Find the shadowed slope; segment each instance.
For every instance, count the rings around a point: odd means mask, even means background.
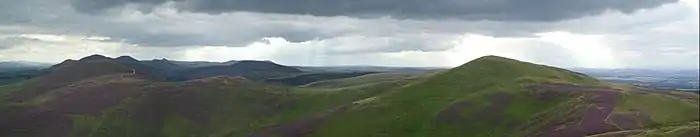
[[[300,87],[319,88],[340,88],[373,84],[385,82],[389,82],[406,79],[411,78],[416,78],[422,75],[419,74],[395,73],[377,73],[373,74],[369,74],[355,77],[339,79],[320,81],[303,85]],[[430,75],[435,73],[421,74],[424,75]]]
[[[73,117],[74,122],[78,122],[72,135],[97,137],[106,136],[121,136],[127,134],[142,136],[193,136],[197,137],[214,136],[234,136],[265,135],[269,133],[296,134],[312,129],[322,123],[314,117],[324,115],[326,110],[334,110],[340,106],[346,106],[354,101],[370,97],[382,92],[384,87],[347,90],[314,90],[274,86],[255,83],[240,77],[221,76],[175,83],[153,83],[141,89],[147,91],[143,94],[124,101],[119,105],[104,110],[101,116],[82,115],[78,117]],[[291,127],[284,123],[298,123],[302,125]],[[103,129],[109,132],[104,132],[95,129]]]
[[[140,94],[141,85],[145,84],[143,79],[129,73],[122,73],[120,74],[109,74],[92,78],[88,78],[71,83],[70,85],[52,89],[48,89],[44,92],[24,101],[18,102],[9,102],[0,106],[0,123],[0,135],[6,136],[23,137],[43,137],[47,136],[58,137],[67,137],[73,129],[70,115],[100,115],[103,110],[119,104],[129,96],[136,96]],[[17,92],[25,92],[26,90],[22,89]],[[27,89],[32,87],[23,87]]]
[[[371,74],[374,72],[360,72],[338,73],[340,72],[334,73],[326,73],[320,72],[322,73],[314,73],[302,74],[285,77],[272,78],[263,80],[263,82],[267,83],[283,85],[298,86],[308,84],[314,82],[327,80],[338,79],[348,78],[361,76],[364,75]]]
[[[142,62],[135,59],[129,56],[122,56],[115,59],[114,60],[120,63],[133,69],[139,75],[141,75],[149,78],[150,79],[157,81],[163,81],[167,79],[173,72],[181,68],[183,68],[171,63],[166,62],[168,61],[167,60],[162,62]]]
[[[1,112],[13,112],[0,114],[0,135],[23,137],[42,137],[48,135],[55,137],[94,137],[117,136],[149,137],[193,136],[197,137],[214,136],[246,136],[271,127],[322,114],[326,111],[355,101],[373,96],[385,90],[380,89],[391,86],[346,90],[312,90],[259,84],[240,77],[221,76],[180,82],[151,82],[133,75],[120,73],[105,75],[73,82],[71,85],[51,90],[20,104],[16,102],[18,108],[4,105],[0,106]],[[281,125],[278,130],[287,133],[296,133],[296,129]],[[313,124],[303,129],[309,129],[318,124]],[[47,118],[34,119],[33,115]],[[12,124],[21,121],[26,124]]]
[[[24,82],[20,91],[13,92],[11,96],[11,100],[16,101],[25,101],[50,90],[64,86],[68,86],[74,82],[95,77],[112,74],[127,73],[132,73],[134,70],[111,59],[103,56],[95,55],[80,59],[80,61],[71,60],[67,60],[50,68],[48,74]]]
[[[187,80],[219,76],[225,75],[228,76],[241,76],[254,81],[264,80],[264,79],[277,77],[288,76],[292,74],[300,73],[303,72],[295,68],[281,65],[266,61],[240,61],[231,65],[223,66],[213,66],[197,68],[180,72],[179,79],[183,80]]]

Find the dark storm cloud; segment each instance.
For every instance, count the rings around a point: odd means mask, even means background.
[[[129,4],[136,4],[146,6],[152,6],[161,4],[170,1],[180,1],[178,0],[73,0],[72,2],[73,7],[77,10],[82,12],[93,13],[98,13],[105,9],[107,9],[122,6]],[[140,8],[144,11],[151,11],[147,9],[149,8]]]
[[[135,30],[127,26],[123,29],[99,35],[120,38],[124,38],[112,40],[128,43],[139,44],[146,46],[157,46],[161,47],[172,46],[214,45],[215,46],[228,46],[237,47],[246,46],[254,42],[259,42],[262,38],[271,37],[279,37],[291,42],[301,42],[318,39],[324,39],[336,36],[337,34],[322,31],[317,28],[313,28],[291,25],[281,25],[269,24],[265,27],[245,27],[250,24],[243,24],[229,23],[239,26],[233,27],[218,26],[223,24],[216,24],[216,28],[198,28],[207,31],[199,32],[182,32],[188,28],[195,29],[202,26],[189,24],[181,27],[184,29],[168,30],[161,30],[146,32]]]
[[[308,14],[325,16],[363,14],[390,14],[379,10],[372,10],[370,4],[383,5],[372,1],[358,1],[350,5],[347,13],[332,7],[349,1],[344,0],[330,1],[320,1],[304,5],[305,0],[295,1],[297,5],[276,6],[287,10],[275,11],[271,8],[283,3],[283,1],[262,0],[257,3],[267,3],[258,7],[249,1],[247,5],[245,0],[220,1],[206,0],[47,0],[34,0],[20,1],[0,0],[0,14],[7,18],[0,20],[0,24],[30,25],[44,28],[43,32],[33,30],[29,33],[55,34],[88,35],[109,37],[116,41],[145,46],[181,46],[204,45],[231,46],[245,46],[266,37],[280,37],[292,42],[299,42],[330,39],[338,37],[358,36],[375,37],[398,37],[386,42],[398,45],[368,47],[343,51],[352,53],[366,51],[402,51],[409,50],[434,51],[451,48],[446,46],[433,46],[435,44],[417,41],[428,39],[421,37],[405,37],[397,34],[417,34],[424,33],[447,34],[462,34],[467,32],[499,37],[517,37],[530,36],[534,33],[554,29],[548,27],[550,22],[527,22],[489,21],[447,20],[403,20],[381,19],[360,19],[341,16],[327,17],[300,15],[299,10],[308,10]],[[178,7],[181,11],[185,10],[208,13],[215,13],[233,11],[246,11],[288,13],[282,14],[249,13],[245,12],[211,15],[184,13],[163,13],[163,9],[172,10],[171,7]],[[429,7],[451,2],[463,3],[461,7],[479,6],[479,1],[466,2],[437,0],[432,4],[413,0],[397,3],[422,4]],[[114,8],[125,8],[124,11],[140,10],[144,12],[159,10],[148,14],[134,16],[112,12]],[[420,10],[411,10],[397,13],[416,17],[423,16],[431,16],[439,11],[416,12]],[[514,6],[510,2],[502,0],[480,2],[493,7],[505,7]],[[614,8],[619,6],[601,4],[587,9],[603,8],[608,7]],[[472,8],[474,14],[466,14],[474,17],[478,14],[487,14]],[[86,13],[108,13],[101,15],[79,14],[75,11]],[[655,3],[650,0],[640,0],[639,3]],[[579,2],[581,6],[596,4],[592,2],[584,3]],[[626,10],[630,11],[636,6],[629,6]],[[400,39],[415,38],[409,42]],[[534,4],[543,0],[530,0]],[[301,5],[308,6],[301,9],[295,9]],[[513,11],[503,11],[504,15],[509,14]],[[455,14],[445,14],[445,16],[457,15],[455,7]],[[606,3],[620,3],[624,0]],[[161,6],[169,1],[171,5]],[[549,3],[562,3],[556,0]],[[236,6],[230,4],[245,3]],[[389,0],[374,0],[378,2]],[[383,40],[375,43],[385,43]],[[557,8],[549,6],[545,8]]]
[[[607,10],[614,10],[629,13],[639,9],[655,7],[662,4],[674,2],[679,0],[72,0],[72,4],[76,10],[89,13],[95,13],[107,9],[131,4],[144,6],[155,5],[173,1],[180,10],[215,14],[236,11],[258,12],[265,13],[299,14],[321,16],[379,17],[390,16],[394,18],[416,18],[420,19],[443,18],[453,18],[473,20],[506,20],[529,21],[551,21],[575,18],[603,12]],[[148,8],[140,8],[146,10]]]
[[[0,36],[5,35],[35,34],[100,36],[112,38],[108,41],[121,42],[143,46],[155,46],[159,47],[176,46],[210,45],[223,46],[232,46],[236,47],[245,46],[266,37],[280,37],[292,42],[300,42],[317,39],[323,39],[336,36],[338,32],[330,32],[325,29],[303,23],[295,23],[296,18],[286,19],[282,21],[269,21],[265,14],[238,14],[226,17],[204,16],[190,14],[168,13],[164,15],[147,15],[135,16],[116,14],[108,14],[96,16],[76,13],[70,5],[69,0],[32,0],[22,1],[0,0]],[[86,2],[86,7],[95,7],[108,8],[115,5],[126,4],[132,1],[116,1],[97,0]],[[140,2],[141,4],[154,5],[162,1],[154,1],[152,2]],[[134,10],[132,5],[129,10]]]

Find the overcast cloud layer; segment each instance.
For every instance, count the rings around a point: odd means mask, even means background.
[[[626,68],[698,68],[698,0],[690,0],[495,0],[302,0],[289,3],[285,0],[66,0],[0,0],[0,57],[0,61],[19,60],[46,62],[58,62],[67,58],[77,58],[97,53],[112,56],[131,55],[141,59],[167,58],[181,60],[197,60],[220,61],[248,59],[270,60],[289,65],[380,65],[403,66],[455,66],[484,55],[497,55],[562,67]]]
[[[629,13],[644,8],[650,8],[663,4],[678,1],[676,0],[529,0],[525,1],[521,0],[297,0],[293,1],[285,0],[72,0],[72,4],[78,11],[90,13],[99,13],[107,9],[123,7],[130,4],[135,4],[140,11],[151,12],[154,6],[169,2],[173,2],[178,10],[216,14],[239,11],[304,15],[325,16],[341,16],[364,17],[390,16],[398,18],[454,18],[476,20],[513,20],[536,21],[549,21],[574,18],[601,13],[606,10],[615,10]]]

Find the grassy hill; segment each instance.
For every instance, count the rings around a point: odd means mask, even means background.
[[[118,76],[108,75],[101,78],[96,78],[77,83],[76,86],[58,89],[18,105],[25,109],[15,110],[14,115],[0,115],[11,120],[3,123],[14,123],[18,121],[33,121],[23,123],[35,123],[46,124],[38,127],[34,124],[9,125],[10,131],[1,131],[2,135],[25,136],[39,136],[51,134],[55,136],[87,137],[122,136],[150,137],[203,136],[246,136],[250,134],[266,134],[266,129],[285,123],[291,123],[301,119],[310,118],[313,124],[315,115],[322,115],[328,110],[332,110],[349,104],[353,101],[370,97],[380,93],[383,89],[392,86],[372,87],[341,90],[320,90],[264,85],[236,77],[217,77],[174,83],[158,82],[152,83],[132,78],[113,80]],[[50,120],[36,121],[24,116],[38,110],[48,111],[37,115],[50,117]],[[68,133],[50,130],[63,125],[73,125]],[[0,118],[0,125],[4,126]],[[44,121],[58,121],[52,123]]]
[[[581,74],[562,69],[493,56],[486,56],[447,71],[419,76],[378,76],[374,74],[339,80],[338,84],[322,88],[279,86],[259,83],[243,77],[229,76],[217,76],[178,82],[160,82],[146,79],[138,74],[122,73],[130,68],[91,59],[90,63],[106,63],[99,66],[108,67],[78,75],[54,74],[62,71],[53,71],[44,76],[30,80],[40,83],[22,83],[0,87],[0,97],[13,98],[19,93],[51,81],[61,83],[37,92],[21,101],[9,100],[0,105],[0,136],[27,137],[248,137],[402,137],[422,136],[457,137],[511,136],[516,137],[532,136],[543,137],[579,136],[698,136],[698,94],[667,91],[656,91],[628,86],[605,83]],[[72,68],[67,70],[82,70],[92,67],[78,61],[55,67]]]
[[[613,101],[619,98],[620,91],[605,87],[598,80],[576,73],[561,69],[527,63],[499,57],[487,56],[422,81],[356,105],[345,113],[335,116],[317,130],[312,136],[352,137],[357,136],[509,136],[582,136],[622,130],[608,127],[606,116],[617,116],[610,114],[617,104]],[[697,117],[689,116],[698,110],[697,104],[677,106],[670,113],[684,113],[689,115],[672,118],[676,121],[697,121]],[[654,124],[663,125],[665,121],[655,121]],[[641,119],[646,117],[631,117],[630,119]],[[639,105],[630,105],[636,108],[645,106]],[[638,128],[654,127],[651,125]]]

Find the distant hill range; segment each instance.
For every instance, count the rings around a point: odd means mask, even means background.
[[[242,76],[254,81],[260,81],[277,84],[298,86],[327,80],[347,78],[375,73],[393,73],[414,75],[436,71],[446,70],[449,68],[425,67],[396,67],[374,66],[286,66],[267,61],[242,61],[234,60],[223,62],[191,61],[179,61],[163,59],[143,60],[138,60],[129,56],[122,56],[112,59],[122,64],[130,67],[154,79],[165,81],[180,81],[217,76]],[[696,92],[700,92],[700,70],[696,69],[603,69],[581,68],[571,68],[571,70],[592,76],[608,82],[627,84],[662,90],[680,90]],[[41,75],[46,74],[51,64],[31,62],[0,62],[0,85],[8,84],[29,79]],[[93,55],[97,58],[109,58],[99,55]]]
[[[682,90],[699,92],[700,85],[700,70],[696,69],[601,69],[579,68],[574,68],[573,70],[587,74],[605,81],[625,84],[629,84],[649,88],[665,90]]]
[[[45,74],[48,72],[44,69],[51,66],[51,64],[40,63],[30,62],[0,62],[0,85],[8,84],[30,79],[36,76]]]
[[[0,62],[0,72],[20,71],[25,70],[36,70],[45,68],[51,66],[51,64],[41,63],[33,62],[15,61],[13,62]]]
[[[298,68],[303,71],[310,72],[388,72],[411,73],[423,73],[427,71],[440,70],[446,70],[450,68],[428,67],[396,67],[374,66],[320,66],[315,67],[309,66],[296,66],[294,67]]]
[[[267,61],[238,61],[228,64],[182,66],[182,62],[176,63],[166,60],[139,61],[127,56],[113,58],[95,55],[76,60],[68,60],[45,69],[45,73],[16,83],[0,86],[0,137],[255,137],[366,137],[373,136],[396,137],[484,137],[488,136],[507,137],[606,137],[631,136],[700,137],[700,97],[697,93],[655,90],[628,85],[609,83],[574,71],[495,56],[482,57],[455,68],[410,73],[401,71],[364,73],[352,72],[322,72],[286,66]]]
[[[70,63],[92,61],[96,60],[109,61],[123,65],[132,69],[136,72],[153,80],[164,81],[184,81],[203,78],[219,76],[240,76],[255,81],[263,81],[277,84],[288,85],[300,85],[325,80],[353,77],[371,73],[382,72],[392,72],[411,73],[418,74],[432,69],[430,68],[411,68],[389,67],[361,66],[335,67],[296,67],[280,65],[270,61],[251,61],[247,60],[220,62],[190,61],[174,61],[165,59],[143,60],[138,60],[129,56],[123,56],[112,58],[100,55],[93,55],[77,60],[68,60],[54,66],[59,66]],[[4,62],[0,68],[0,85],[12,83],[24,80],[44,74],[52,69],[51,65],[27,62]]]
[[[205,78],[220,76],[238,76],[257,81],[276,77],[289,76],[298,73],[302,73],[302,71],[297,69],[297,68],[285,66],[268,61],[232,61],[219,63],[211,62],[196,62],[170,61],[165,59],[157,60],[159,59],[153,60],[139,61],[131,57],[126,56],[122,56],[112,60],[114,60],[132,68],[137,72],[142,72],[144,75],[152,77],[158,80],[169,81],[182,81]]]

